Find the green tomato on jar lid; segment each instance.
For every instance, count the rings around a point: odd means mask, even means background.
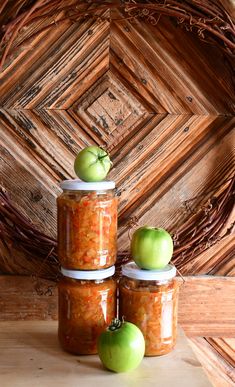
[[[146,226],[141,227],[135,231],[132,237],[131,244],[131,254],[133,259],[138,266],[143,269],[151,270],[155,270],[164,268],[170,261],[172,257],[173,253],[173,242],[172,238],[169,233],[165,230],[161,228],[157,228]]]
[[[138,367],[144,357],[145,349],[145,342],[144,337],[140,329],[135,325],[129,322],[120,321],[119,319],[114,319],[109,327],[99,336],[98,343],[98,355],[103,365],[108,369],[117,373],[130,371]]]
[[[80,151],[77,156],[74,163],[74,169],[77,176],[82,180],[86,182],[96,182],[101,181],[105,179],[111,167],[112,163],[107,152],[104,150],[96,146],[89,146]]]

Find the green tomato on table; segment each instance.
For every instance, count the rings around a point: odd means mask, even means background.
[[[138,266],[143,269],[153,270],[162,269],[169,263],[172,257],[173,253],[173,241],[169,233],[165,230],[161,228],[157,228],[146,226],[141,227],[135,231],[132,237],[131,244],[131,254],[133,259]]]
[[[103,332],[101,334],[98,340],[98,354],[103,365],[108,369],[117,373],[130,371],[138,367],[144,357],[145,349],[145,342],[144,337],[140,329],[135,325],[129,322],[120,321],[119,319],[114,319],[109,327]]]
[[[82,180],[86,182],[97,182],[101,181],[105,179],[110,169],[112,163],[107,152],[104,150],[96,146],[89,146],[80,151],[75,159],[74,168],[76,175]]]

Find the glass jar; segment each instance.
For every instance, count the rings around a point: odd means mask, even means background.
[[[145,356],[154,356],[168,354],[174,347],[176,342],[177,330],[178,288],[179,290],[178,282],[175,278],[176,272],[176,268],[171,265],[167,265],[163,270],[147,270],[139,269],[136,264],[131,262],[122,267],[122,276],[119,286],[119,317],[136,324],[141,330],[144,336],[146,347]]]
[[[97,340],[101,332],[111,323],[112,319],[116,317],[116,283],[112,276],[115,271],[114,266],[106,269],[95,271],[72,271],[61,268],[63,276],[58,285],[59,308],[58,317],[58,335],[61,346],[64,350],[74,354],[86,355],[97,353]]]
[[[79,270],[96,270],[110,267],[115,264],[117,251],[117,197],[115,197],[115,183],[111,181],[107,181],[91,183],[83,182],[79,180],[69,180],[61,182],[61,187],[63,191],[62,195],[57,199],[58,227],[58,254],[61,265],[66,269]]]

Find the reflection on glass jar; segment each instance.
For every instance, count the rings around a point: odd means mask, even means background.
[[[163,355],[171,351],[176,344],[177,328],[178,292],[179,287],[178,282],[175,278],[176,270],[174,266],[168,264],[163,270],[140,270],[133,262],[123,266],[122,271],[123,276],[120,281],[119,292],[119,316],[137,325],[141,330],[145,338],[146,346],[145,356],[152,356]]]
[[[58,334],[60,343],[63,349],[71,353],[78,354],[93,354],[97,353],[97,339],[100,334],[111,322],[116,315],[116,281],[111,277],[114,273],[115,269],[112,267],[107,269],[96,271],[74,271],[62,269],[62,273],[64,276],[60,281],[58,286],[59,306],[59,319]]]
[[[58,255],[61,264],[64,268],[78,270],[95,270],[113,266],[116,260],[117,248],[117,199],[114,193],[115,183],[110,181],[94,183],[88,183],[75,180],[61,182],[63,193],[57,200],[58,218]]]

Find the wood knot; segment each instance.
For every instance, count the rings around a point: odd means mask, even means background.
[[[39,202],[43,197],[42,193],[39,191],[32,192],[32,191],[30,192],[31,196],[31,200],[34,202]]]

